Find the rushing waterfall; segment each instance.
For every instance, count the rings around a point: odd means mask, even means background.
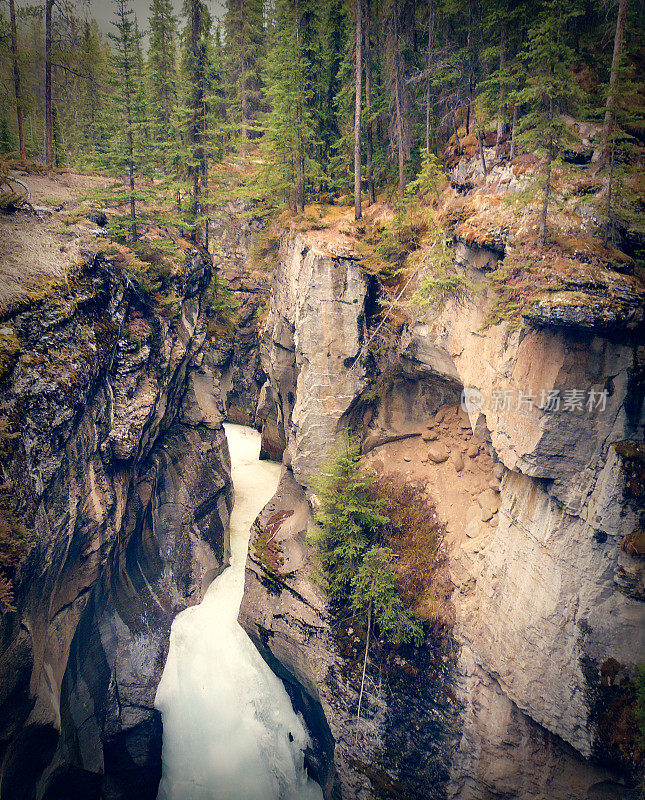
[[[157,800],[322,800],[321,788],[306,776],[303,751],[309,738],[302,722],[294,712],[283,684],[272,672],[236,620],[243,593],[245,561],[251,524],[277,487],[280,465],[258,461],[259,435],[251,429],[229,424],[225,426],[232,460],[232,476],[235,489],[235,504],[231,519],[231,565],[211,584],[202,603],[179,614],[172,625],[168,657],[154,703],[163,715],[163,773]]]

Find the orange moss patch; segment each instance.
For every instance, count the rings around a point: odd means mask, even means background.
[[[621,547],[621,549],[629,555],[636,557],[645,557],[645,530],[636,530],[624,537]]]
[[[269,519],[265,527],[260,533],[254,543],[255,552],[259,562],[263,569],[274,577],[283,577],[281,570],[284,564],[283,550],[280,544],[274,541],[275,537],[283,523],[286,519],[293,515],[294,510],[282,510],[274,513]]]
[[[454,622],[450,597],[452,586],[445,568],[446,562],[442,547],[445,531],[438,519],[434,504],[429,501],[420,485],[404,482],[400,477],[384,476],[378,479],[374,486],[375,495],[384,502],[382,513],[391,520],[385,531],[386,544],[395,554],[395,569],[400,593],[405,606],[418,618],[438,627],[450,625]]]
[[[582,234],[572,235],[560,234],[555,237],[556,243],[563,253],[586,263],[602,264],[621,272],[632,272],[634,265],[633,259],[629,256],[611,245],[604,245],[600,239],[587,235]]]

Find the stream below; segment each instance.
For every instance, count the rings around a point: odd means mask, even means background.
[[[321,788],[307,776],[303,756],[309,738],[301,718],[295,713],[282,681],[272,672],[237,621],[244,585],[244,573],[251,524],[277,488],[281,465],[258,460],[260,437],[256,430],[227,423],[226,432],[231,456],[235,503],[230,522],[231,544],[231,565],[210,585],[202,603],[179,614],[172,624],[168,657],[154,703],[163,715],[163,771],[157,800],[322,800]]]

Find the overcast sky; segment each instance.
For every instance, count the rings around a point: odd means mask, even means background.
[[[104,32],[112,31],[111,23],[114,18],[115,6],[113,0],[90,0],[86,3],[82,0],[72,0],[72,4],[77,8],[79,16],[87,15],[96,19]],[[135,12],[141,28],[145,30],[149,14],[149,9],[151,5],[151,0],[131,0],[131,6]],[[215,20],[223,18],[223,8],[225,0],[205,0],[206,4]],[[178,17],[183,5],[183,0],[172,0]],[[33,5],[35,0],[17,0],[16,6]]]
[[[95,17],[100,24],[103,30],[111,30],[110,22],[114,19],[114,11],[115,5],[113,0],[90,0],[89,4],[90,10],[90,16]],[[151,0],[131,0],[131,6],[135,12],[141,28],[144,29],[147,27],[147,21],[151,4]],[[215,19],[222,17],[222,7],[223,3],[218,0],[206,0],[206,4]],[[177,14],[179,14],[183,5],[183,0],[172,0],[174,6]],[[85,5],[82,2],[78,2],[79,9]]]

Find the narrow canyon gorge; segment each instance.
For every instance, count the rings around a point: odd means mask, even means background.
[[[489,265],[504,256],[486,237],[456,233],[450,247],[472,290],[391,331],[385,347],[372,347],[379,333],[375,279],[361,268],[361,255],[343,232],[284,226],[277,238],[274,271],[252,267],[251,246],[263,224],[251,200],[222,205],[211,226],[217,252],[192,249],[174,283],[175,311],[165,315],[110,255],[88,247],[74,276],[2,312],[3,467],[38,538],[15,574],[15,610],[3,615],[0,655],[1,796],[15,800],[142,800],[159,798],[263,798],[262,789],[180,789],[189,771],[197,784],[201,768],[182,760],[182,749],[211,767],[235,761],[254,787],[255,763],[237,740],[243,716],[284,705],[286,717],[266,725],[276,749],[288,733],[283,755],[297,773],[266,799],[323,796],[327,798],[639,800],[644,775],[621,760],[620,722],[633,698],[634,667],[645,657],[644,564],[637,537],[643,515],[643,288],[633,277],[607,271],[595,281],[535,300],[522,326],[486,323]],[[380,646],[361,676],[364,628],[339,624],[330,611],[309,537],[318,505],[316,478],[343,430],[359,439],[365,464],[378,474],[421,487],[443,532],[441,581],[444,624],[418,644]],[[273,476],[266,485],[255,473],[239,492],[253,510],[229,531],[235,491],[224,421],[258,430],[257,449]],[[240,303],[238,328],[232,336],[210,335],[204,297],[214,271],[226,277]],[[216,701],[206,687],[234,686],[255,657],[253,713]],[[236,579],[242,607],[224,622],[224,585]],[[421,605],[435,602],[429,585]],[[201,648],[191,657],[189,634]]]

